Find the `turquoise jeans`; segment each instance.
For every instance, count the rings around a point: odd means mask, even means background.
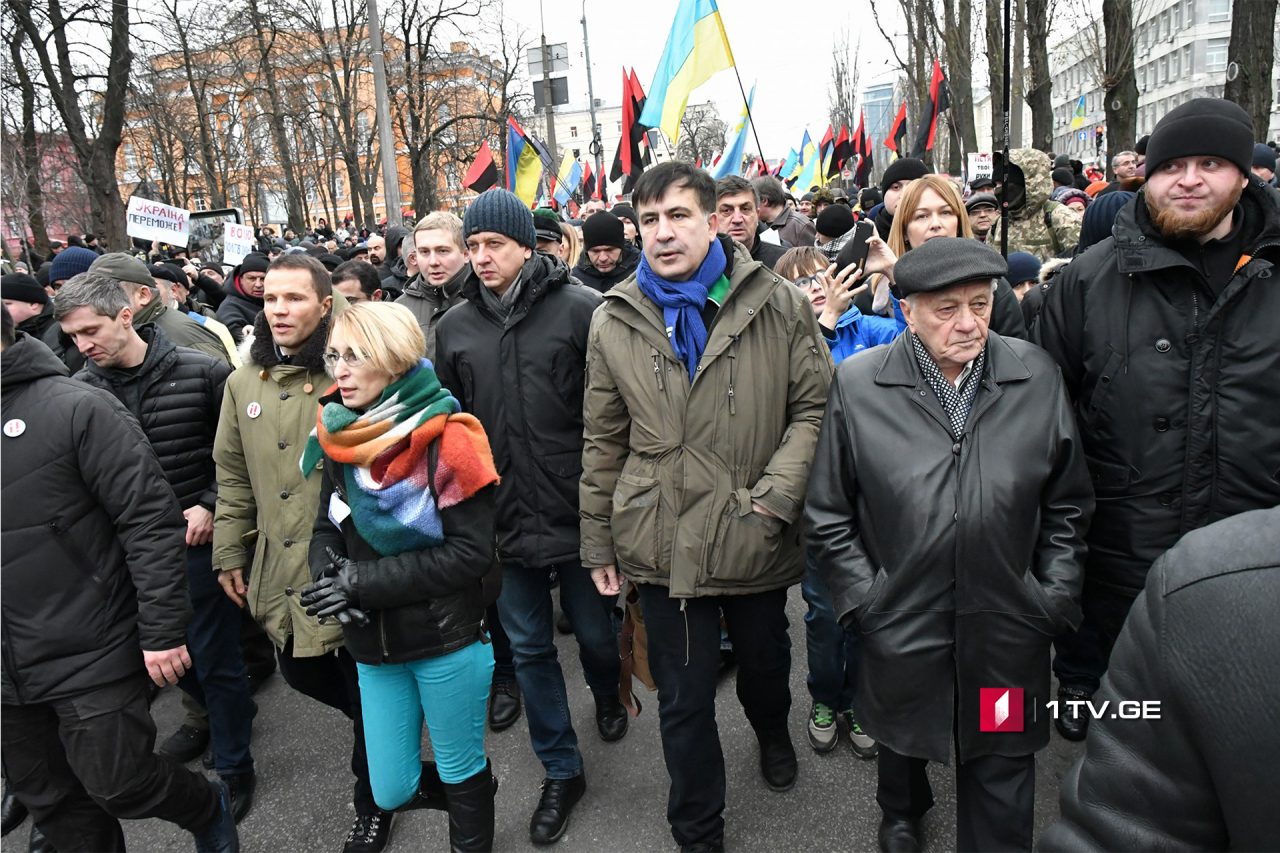
[[[487,762],[484,747],[487,706],[494,662],[491,645],[487,642],[476,642],[449,654],[405,663],[373,665],[357,663],[370,777],[375,801],[381,809],[392,810],[407,803],[417,792],[421,773],[421,748],[422,728],[425,719],[440,778],[446,783],[459,783],[484,770]]]

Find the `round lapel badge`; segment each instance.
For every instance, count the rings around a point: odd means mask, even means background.
[[[246,408],[246,414],[251,419],[255,419],[259,417],[262,411],[261,405],[256,401],[252,401]]]
[[[12,419],[4,423],[3,428],[3,433],[10,438],[15,438],[22,435],[26,429],[26,423],[21,419]]]

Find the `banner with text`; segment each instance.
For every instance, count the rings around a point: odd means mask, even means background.
[[[188,222],[189,214],[187,210],[134,196],[128,201],[126,234],[131,237],[161,242],[180,247],[186,247],[188,242]]]
[[[984,152],[972,153],[967,154],[967,178],[970,182],[978,178],[993,178],[993,154]]]
[[[253,226],[228,222],[224,228],[223,262],[230,265],[239,265],[246,256],[255,250],[256,246]]]

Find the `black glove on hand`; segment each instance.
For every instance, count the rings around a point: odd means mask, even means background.
[[[355,589],[358,579],[358,570],[355,562],[338,554],[330,547],[326,547],[326,554],[329,560],[329,566],[321,578],[303,589],[300,602],[306,609],[308,615],[321,617],[336,616],[341,612],[354,609],[358,606]]]

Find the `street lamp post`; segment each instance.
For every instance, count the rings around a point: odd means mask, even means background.
[[[384,56],[384,49],[376,0],[367,0],[368,23],[374,74],[376,109],[384,190],[383,191],[388,227],[401,224],[400,184],[389,110],[389,98]]]

